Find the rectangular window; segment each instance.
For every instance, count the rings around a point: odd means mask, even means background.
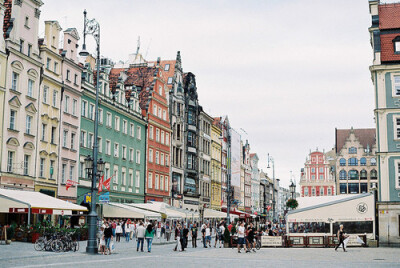
[[[159,164],[159,153],[160,152],[156,151],[155,156],[155,160],[156,164]]]
[[[130,172],[129,170],[129,184],[132,188],[133,187],[134,181],[133,175],[131,170]]]
[[[66,95],[65,98],[64,108],[64,112],[67,113],[69,112],[69,96]]]
[[[154,131],[153,126],[149,126],[149,139],[154,139]]]
[[[397,167],[396,172],[397,170],[396,175],[396,188],[400,188],[400,161],[397,161],[396,163]]]
[[[111,128],[112,126],[111,127],[112,122],[111,124],[112,120],[112,115],[111,114],[107,112],[106,117],[106,126]]]
[[[87,103],[87,101],[82,101],[81,114],[81,116],[86,117]]]
[[[122,177],[122,185],[126,185],[126,172],[122,171],[121,173]]]
[[[164,176],[162,175],[160,175],[160,190],[163,191],[164,189]]]
[[[24,41],[22,40],[20,40],[20,52],[23,53],[24,53]]]
[[[167,82],[168,84],[172,84],[173,80],[173,78],[171,77],[169,77]]]
[[[148,175],[148,188],[151,189],[152,187],[152,183],[153,185],[152,180],[152,173],[149,172]]]
[[[9,128],[13,130],[17,129],[15,128],[16,124],[15,126],[17,112],[15,110],[11,110],[10,113],[10,123]]]
[[[57,107],[58,92],[55,90],[53,92],[53,105],[52,103],[53,107]]]
[[[160,165],[164,166],[164,153],[161,153]]]
[[[46,124],[42,124],[42,129],[41,140],[44,141],[45,141],[46,133],[46,127],[47,125]]]
[[[132,123],[130,123],[130,136],[132,137],[136,136],[134,134],[135,131],[134,128],[134,124]]]
[[[160,119],[162,115],[161,114],[161,108],[159,106],[158,111],[158,116]]]
[[[110,140],[106,140],[106,154],[109,155],[111,154],[111,141]]]
[[[77,100],[75,99],[73,99],[72,113],[75,117],[77,114]]]
[[[74,151],[75,145],[74,147],[75,139],[76,134],[75,133],[71,133],[70,147],[72,151],[73,149]]]
[[[396,96],[400,96],[400,75],[395,75],[394,78],[394,87]]]
[[[30,79],[28,79],[28,89],[27,94],[29,97],[33,97],[33,93],[34,81]]]
[[[151,149],[149,149],[149,162],[152,163],[153,161],[153,150]]]
[[[157,174],[155,174],[155,189],[158,190],[159,188],[159,175]]]
[[[169,146],[169,142],[170,144],[169,139],[169,133],[166,133],[165,136],[165,143],[168,147]]]
[[[167,119],[166,115],[166,111],[164,109],[163,112],[163,120],[166,121]]]
[[[153,105],[153,113],[156,117],[157,113],[157,106],[155,105]]]
[[[43,103],[49,104],[48,103],[48,94],[49,88],[46,86],[44,86],[43,91]]]
[[[156,130],[156,142],[160,142],[160,131],[157,127]]]
[[[132,148],[129,149],[129,153],[130,157],[129,160],[133,162],[134,160],[134,149]]]
[[[14,152],[10,151],[8,151],[7,166],[7,172],[12,172],[13,170],[14,154]]]
[[[51,142],[52,144],[56,144],[56,132],[57,128],[56,127],[52,127],[51,132]]]
[[[66,179],[66,172],[67,166],[66,164],[62,164],[62,177],[61,175],[62,179],[61,183],[65,183]]]
[[[396,135],[397,139],[400,139],[400,118],[396,118]]]
[[[56,62],[54,62],[54,67],[53,71],[56,73],[57,73],[58,65],[58,63]]]
[[[30,156],[28,155],[24,155],[24,175],[29,175],[29,160]]]
[[[72,182],[74,174],[74,170],[75,166],[71,165],[70,168],[70,173],[69,178]]]
[[[126,153],[127,149],[126,151],[126,146],[122,146],[122,156],[125,161],[126,159],[126,155],[127,151]]]
[[[118,143],[114,143],[114,157],[118,157],[119,155],[119,144]]]
[[[66,149],[67,145],[68,131],[66,130],[64,130],[63,133],[63,147],[65,147]]]
[[[80,140],[80,146],[82,147],[86,147],[86,133],[85,131],[81,131]]]
[[[162,144],[166,143],[164,141],[165,135],[164,131],[161,131],[161,144]]]
[[[50,70],[51,60],[50,58],[47,58],[46,68],[49,70]]]
[[[70,70],[67,70],[66,76],[66,80],[69,81],[70,81]]]
[[[168,176],[165,176],[165,191],[167,191],[168,193],[169,189],[168,186],[169,188],[169,183]]]
[[[53,179],[54,170],[55,160],[50,160],[50,179]]]
[[[102,153],[102,139],[103,138],[99,137],[97,139],[98,152],[101,153]]]
[[[114,129],[118,131],[120,130],[120,121],[118,116],[115,116]]]
[[[114,166],[114,170],[113,183],[118,183],[118,166]]]
[[[26,134],[31,134],[31,129],[32,121],[33,117],[28,115],[26,117]]]
[[[95,108],[94,104],[89,104],[88,117],[89,119],[94,120],[94,106]]]
[[[140,171],[136,171],[136,174],[135,185],[138,189],[140,186]]]
[[[31,44],[28,44],[28,53],[27,54],[29,58],[31,56],[32,46]]]
[[[165,156],[165,166],[169,166],[169,156],[167,153]]]
[[[138,150],[136,150],[136,164],[140,164],[140,151]]]
[[[18,84],[19,78],[19,74],[15,72],[12,72],[12,82],[11,89],[15,91],[18,91]]]
[[[40,162],[39,173],[39,177],[43,177],[42,178],[44,177],[45,164],[45,160],[44,158],[40,158]]]
[[[127,121],[125,120],[123,120],[123,133],[126,134],[127,134]]]
[[[94,136],[92,133],[89,133],[88,136],[88,148],[92,149],[93,148]]]
[[[74,84],[77,84],[78,82],[78,76],[76,73],[74,76]]]
[[[137,126],[137,139],[141,140],[141,127],[139,126]]]

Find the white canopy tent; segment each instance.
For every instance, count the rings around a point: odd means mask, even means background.
[[[127,205],[131,206],[146,210],[163,214],[163,218],[172,219],[181,219],[187,216],[186,215],[186,214],[176,211],[172,210],[174,209],[167,208],[167,204],[166,204],[162,202],[155,202],[151,203],[144,203],[140,204],[136,203],[129,204]]]
[[[148,219],[161,219],[161,214],[159,213],[149,211],[131,206],[128,205],[130,204],[111,203],[103,205],[103,216],[109,218],[127,218]]]
[[[204,218],[209,219],[221,218],[222,219],[227,217],[227,213],[218,211],[216,210],[205,208],[204,211]],[[237,216],[236,214],[235,216]]]
[[[27,191],[0,189],[0,213],[28,213],[28,224],[30,224],[30,213],[39,214],[68,215],[72,215],[72,211],[87,211],[86,207],[78,205],[55,198],[39,192]]]

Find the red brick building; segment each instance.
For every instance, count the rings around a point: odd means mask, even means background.
[[[301,193],[301,197],[314,196],[322,196],[335,195],[335,183],[334,178],[331,173],[330,164],[326,156],[323,152],[316,151],[310,153],[306,161],[304,169],[302,169],[301,174],[300,187]]]
[[[139,96],[139,105],[143,115],[148,122],[146,140],[146,175],[144,176],[145,184],[145,202],[152,201],[158,201],[170,203],[171,188],[170,169],[170,155],[171,131],[168,108],[167,93],[169,89],[167,85],[167,81],[168,77],[164,77],[159,59],[156,63],[150,63],[132,64],[127,71],[127,78],[125,82],[125,88],[129,88],[132,86],[132,92],[136,92]],[[131,91],[127,90],[126,97],[129,98]]]

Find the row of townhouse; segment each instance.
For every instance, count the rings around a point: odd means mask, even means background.
[[[196,76],[192,73],[183,71],[180,51],[174,60],[146,61],[139,52],[130,56],[128,61],[115,64],[108,58],[102,58],[99,63],[90,55],[84,58],[78,58],[80,36],[75,28],[62,29],[58,21],[46,21],[44,37],[38,38],[40,9],[43,4],[40,0],[0,0],[0,20],[3,33],[0,39],[0,100],[2,104],[0,111],[0,131],[1,135],[0,152],[0,188],[37,191],[79,204],[85,204],[85,196],[90,192],[91,182],[84,159],[92,155],[95,138],[98,145],[98,159],[105,161],[104,179],[111,178],[110,202],[137,202],[162,201],[178,207],[194,211],[202,211],[206,208],[220,209],[227,206],[228,180],[232,175],[232,205],[249,213],[265,212],[260,200],[260,174],[257,154],[250,154],[250,143],[243,145],[238,134],[231,127],[227,116],[213,117],[207,113],[199,103]],[[94,137],[96,89],[99,95],[98,118],[98,137]],[[235,161],[236,171],[231,166],[229,156]],[[75,182],[68,190],[67,185],[69,181]],[[100,71],[97,75],[97,64]]]

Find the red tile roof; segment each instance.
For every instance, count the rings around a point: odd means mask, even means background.
[[[400,54],[395,54],[394,49],[393,39],[400,35],[399,33],[395,34],[381,34],[380,39],[381,37],[381,60],[382,62],[393,61],[400,61]],[[399,15],[400,17],[400,12]]]
[[[353,129],[355,135],[365,150],[369,144],[370,149],[371,148],[375,145],[376,141],[376,129],[374,128],[368,128],[366,129]],[[351,130],[352,129],[336,129],[336,151],[338,154],[343,147],[346,141],[350,134]]]
[[[393,29],[400,28],[400,3],[392,3],[390,4],[380,4],[379,7],[379,29]]]

